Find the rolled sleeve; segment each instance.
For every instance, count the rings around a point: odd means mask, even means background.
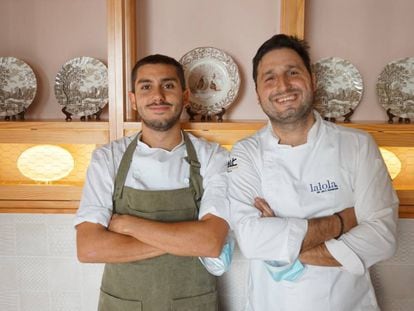
[[[394,190],[387,170],[380,153],[373,139],[368,134],[362,134],[357,137],[358,146],[358,154],[355,175],[355,189],[354,194],[355,200],[354,204],[358,225],[346,233],[341,236],[339,240],[330,240],[325,243],[328,250],[335,259],[342,265],[345,270],[355,274],[362,274],[370,267],[380,261],[388,259],[395,253],[396,247],[396,231],[398,199]]]
[[[260,173],[262,169],[262,164],[260,161],[260,147],[257,141],[251,138],[237,144],[233,148],[231,155],[233,166],[229,173],[229,186],[230,212],[232,227],[235,231],[239,246],[244,256],[249,259],[268,260],[274,260],[288,264],[293,263],[299,254],[303,240],[307,231],[308,224],[307,220],[298,218],[262,217],[260,213],[254,206],[254,197],[262,197]]]
[[[365,273],[365,268],[363,263],[359,257],[342,241],[333,239],[325,242],[326,247],[332,256],[341,264],[343,269],[353,274],[357,275],[361,275]]]
[[[217,144],[210,144],[211,148],[207,148],[205,153],[200,152],[201,172],[203,179],[203,185],[204,191],[200,206],[199,219],[203,218],[205,215],[210,214],[222,218],[230,225],[229,206],[227,191],[228,180],[227,171],[228,152]]]
[[[83,222],[87,222],[98,223],[106,227],[108,226],[112,213],[113,206],[112,200],[112,196],[114,185],[114,179],[115,171],[113,165],[112,152],[108,147],[104,146],[94,151],[90,164],[88,168],[86,177],[79,208],[73,223],[75,227]]]
[[[355,211],[357,218],[358,225],[342,236],[340,240],[349,247],[350,252],[354,252],[361,261],[366,269],[378,262],[389,258],[395,253],[396,247],[396,235],[397,219],[398,199],[392,185],[387,169],[376,144],[370,136],[366,135],[365,138],[360,140],[360,150],[356,175],[355,188]]]
[[[79,210],[73,223],[75,227],[81,223],[84,222],[88,222],[100,224],[106,227],[108,226],[112,215],[112,211],[111,209],[107,209],[100,206],[84,206],[83,208]]]
[[[293,263],[299,255],[300,249],[308,227],[307,220],[294,218],[280,218],[276,217],[260,218],[249,217],[240,222],[236,227],[236,236],[238,240],[240,248],[245,257],[249,259],[270,260],[276,260],[288,264]],[[249,208],[254,209],[254,207]]]

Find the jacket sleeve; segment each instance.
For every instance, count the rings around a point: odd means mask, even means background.
[[[399,203],[386,167],[378,148],[370,135],[364,135],[365,139],[359,140],[358,148],[359,152],[356,161],[356,169],[353,183],[354,187],[355,209],[358,225],[347,233],[343,235],[337,240],[330,240],[325,243],[332,256],[342,264],[343,269],[355,274],[363,274],[369,267],[378,262],[389,258],[396,252],[396,235],[397,213]]]
[[[230,213],[231,223],[237,239],[240,248],[244,256],[249,259],[270,260],[275,260],[283,264],[290,264],[298,257],[302,242],[307,230],[307,221],[304,219],[293,218],[261,217],[260,213],[254,206],[254,197],[262,197],[261,184],[261,155],[258,142],[251,138],[235,145],[232,150],[229,163],[229,185]]]

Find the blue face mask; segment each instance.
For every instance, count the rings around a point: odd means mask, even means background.
[[[264,264],[271,276],[275,281],[283,281],[281,280],[290,281],[294,281],[298,279],[304,272],[305,268],[298,258],[294,263],[287,265],[281,265],[276,261],[264,261]]]
[[[225,244],[219,257],[215,258],[209,257],[198,257],[206,269],[212,274],[216,276],[220,276],[225,272],[229,270],[231,264],[234,248],[235,243],[233,237],[228,236]]]

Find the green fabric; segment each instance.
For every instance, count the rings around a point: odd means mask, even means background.
[[[182,257],[167,254],[159,257],[134,262],[118,264],[106,264],[103,275],[99,305],[99,311],[130,311],[134,310],[157,311],[177,310],[182,311],[208,311],[217,310],[216,278],[206,271],[197,257]],[[187,160],[190,165],[190,187],[181,189],[160,191],[151,191],[139,190],[124,186],[127,175],[137,143],[138,134],[128,147],[121,161],[115,182],[113,199],[114,203],[114,213],[133,215],[148,219],[163,221],[181,221],[197,219],[200,201],[203,192],[200,166],[195,150],[187,134],[183,132],[187,151]]]

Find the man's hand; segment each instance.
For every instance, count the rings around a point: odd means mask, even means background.
[[[130,233],[129,227],[130,229],[132,224],[133,225],[135,220],[137,220],[137,217],[129,215],[127,215],[113,214],[113,215],[109,224],[108,229],[110,231],[126,235],[127,235],[131,234]]]
[[[264,217],[274,217],[276,216],[274,212],[268,204],[263,198],[257,197],[256,197],[254,202],[254,206],[261,212],[261,216]]]

